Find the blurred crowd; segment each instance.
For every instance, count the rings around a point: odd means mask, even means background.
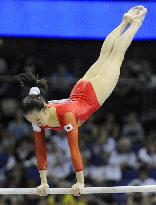
[[[156,79],[156,75],[150,62],[145,59],[138,60],[131,58],[123,63],[121,75],[119,82],[112,95],[106,102],[101,109],[86,122],[82,126],[79,131],[79,143],[84,166],[85,182],[85,186],[103,186],[150,185],[156,184],[156,130],[155,126],[156,120],[155,103]],[[29,56],[22,61],[9,62],[4,58],[0,58],[0,181],[1,187],[8,187],[12,188],[25,187],[37,187],[40,183],[39,174],[36,165],[35,148],[31,125],[23,118],[20,108],[20,104],[24,94],[15,80],[13,76],[21,72],[28,72],[39,73],[41,77],[45,77],[48,81],[49,87],[49,91],[47,97],[48,100],[55,99],[68,98],[68,97],[73,86],[82,75],[78,68],[81,64],[79,59],[75,60],[72,70],[66,63],[58,63],[51,73],[44,74],[42,67],[33,56]],[[21,204],[25,205],[29,204],[36,205],[109,205],[156,205],[156,194],[117,194],[89,195],[76,198],[71,195],[57,196],[48,196],[43,198],[36,196],[2,196],[0,199],[0,205],[14,205]],[[71,187],[75,179],[75,173],[71,161],[66,135],[64,132],[53,132],[46,129],[46,141],[48,157],[48,182],[51,187]]]

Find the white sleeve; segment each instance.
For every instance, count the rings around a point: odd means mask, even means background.
[[[40,132],[41,132],[41,128],[37,125],[36,124],[32,124],[33,131]]]
[[[146,149],[147,148],[143,148],[139,150],[138,156],[141,161],[148,164],[152,163],[152,158],[148,153]]]

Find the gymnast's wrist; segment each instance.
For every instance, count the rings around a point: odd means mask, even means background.
[[[46,170],[39,170],[41,182],[41,184],[48,184],[47,181]]]
[[[83,170],[79,171],[78,172],[77,170],[76,175],[77,182],[85,184],[84,183],[84,177]]]

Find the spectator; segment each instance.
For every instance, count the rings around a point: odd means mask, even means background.
[[[109,181],[113,182],[121,180],[122,175],[120,167],[118,164],[109,164],[109,154],[105,152],[101,152],[103,153],[100,153],[101,159],[101,165],[98,166],[94,165],[93,165],[86,167],[86,175],[92,179],[92,180],[98,184],[104,184],[105,181]]]
[[[145,146],[146,147],[143,147],[139,150],[138,157],[142,165],[143,164],[144,164],[150,168],[156,168],[156,146],[154,141],[153,140],[151,141],[150,139],[146,141]]]
[[[70,173],[72,169],[72,167],[71,160],[67,160],[65,154],[64,156],[64,152],[58,148],[56,144],[49,144],[48,149],[48,158],[49,164],[47,172],[49,177],[51,178],[52,183],[56,183],[56,184],[61,180],[66,178]]]
[[[30,125],[27,125],[29,124],[25,122],[22,114],[20,110],[19,109],[16,113],[15,120],[10,121],[8,125],[8,128],[7,128],[10,133],[11,134],[15,136],[17,140],[19,140],[25,136],[32,135],[32,133]]]
[[[64,96],[66,93],[66,97],[68,94],[68,90],[69,92],[70,88],[74,81],[74,78],[72,74],[67,68],[65,64],[59,64],[56,71],[52,74],[50,82],[50,87],[51,85],[52,89],[56,90],[56,88],[58,93],[59,91],[60,96]]]
[[[134,186],[132,185],[137,186],[150,185],[154,185],[156,184],[156,180],[152,178],[149,177],[149,175],[147,167],[143,166],[142,165],[139,169],[139,177],[136,179],[134,179],[127,185]]]
[[[119,133],[119,126],[116,122],[115,117],[113,113],[108,113],[107,117],[106,115],[106,120],[104,125],[103,125],[105,129],[108,133],[109,137],[115,138],[116,139],[118,137]]]
[[[112,138],[110,134],[109,136],[109,132],[108,129],[107,131],[105,127],[101,127],[101,129],[99,129],[99,137],[98,135],[99,140],[98,138],[100,145],[101,143],[102,149],[102,150],[107,152],[110,153],[116,149],[116,143],[115,139]]]
[[[142,125],[139,121],[137,117],[136,113],[128,113],[130,114],[126,117],[126,121],[124,125],[123,124],[122,132],[122,136],[129,138],[133,143],[139,142],[144,139],[144,131]]]
[[[121,138],[118,143],[117,150],[116,150],[113,152],[112,153],[109,160],[109,164],[111,164],[121,166],[122,170],[124,170],[128,168],[135,169],[139,166],[138,165],[137,159],[135,154],[131,149],[131,143],[129,139],[127,138]]]
[[[55,134],[56,135],[50,136],[49,135],[50,141],[49,143],[53,143],[58,147],[56,148],[60,149],[66,159],[66,160],[70,160],[70,156],[71,158],[70,153],[68,143],[67,137],[64,132],[59,132]]]

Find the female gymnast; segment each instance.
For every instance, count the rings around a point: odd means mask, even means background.
[[[37,166],[40,173],[41,185],[36,188],[38,196],[47,196],[49,186],[48,186],[46,174],[47,164],[47,159],[45,143],[45,128],[50,128],[53,130],[60,130],[64,129],[67,133],[68,142],[71,154],[72,161],[75,169],[77,182],[72,187],[73,193],[76,197],[80,195],[84,186],[83,166],[78,144],[78,127],[89,118],[89,116],[99,109],[107,98],[108,98],[116,85],[120,74],[120,69],[125,53],[132,41],[134,36],[141,25],[147,12],[146,8],[142,6],[136,6],[129,10],[124,16],[120,25],[108,35],[104,42],[98,59],[85,74],[76,84],[71,92],[69,99],[66,99],[58,101],[50,101],[46,102],[44,98],[45,91],[47,90],[47,85],[44,79],[40,80],[32,74],[19,74],[17,78],[23,88],[26,89],[28,95],[22,100],[22,107],[24,116],[32,125],[34,131],[34,135],[36,150]]]

